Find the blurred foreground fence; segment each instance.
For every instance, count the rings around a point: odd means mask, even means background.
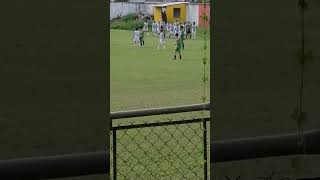
[[[197,104],[193,105],[171,107],[150,109],[119,112],[111,113],[112,125],[112,153],[112,175],[113,179],[161,179],[165,178],[172,179],[208,179],[208,153],[209,147],[207,141],[208,136],[207,129],[207,124],[211,119],[208,117],[202,117],[184,118],[173,115],[172,118],[158,118],[163,120],[149,118],[143,122],[123,120],[127,118],[174,114],[186,112],[205,111],[210,110],[210,104]]]
[[[105,163],[109,162],[109,153],[106,151],[99,152],[92,152],[77,154],[69,154],[52,156],[23,158],[19,159],[0,160],[0,179],[3,180],[23,180],[21,179],[36,180],[54,178],[72,177],[96,174],[104,174],[108,175],[109,171],[109,166]]]
[[[211,143],[207,143],[210,131],[207,127],[210,120],[210,117],[184,118],[179,118],[175,117],[170,119],[161,121],[155,120],[140,122],[139,121],[120,123],[126,118],[139,117],[199,111],[206,111],[210,110],[210,104],[199,104],[193,105],[141,110],[117,112],[111,113],[112,125],[112,149],[104,151],[62,155],[16,159],[0,160],[0,179],[8,179],[12,180],[21,179],[28,179],[37,180],[42,179],[70,177],[99,174],[103,174],[110,176],[114,179],[160,179],[166,178],[173,179],[209,179],[210,173],[207,159],[210,159],[210,163],[224,162],[269,157],[294,155],[302,153],[302,148],[297,142],[297,134],[293,133],[249,138],[221,140],[211,140]],[[313,130],[302,133],[306,143],[305,154],[320,154],[320,130]],[[315,180],[320,178],[303,178],[299,180]]]

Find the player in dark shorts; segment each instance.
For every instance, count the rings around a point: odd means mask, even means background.
[[[181,28],[180,31],[181,35],[180,33],[180,39],[182,47],[182,50],[184,50],[184,41],[185,35],[184,31],[183,26],[179,27]]]
[[[139,37],[140,41],[140,45],[143,46],[144,46],[144,30],[142,26],[140,29],[140,36]]]
[[[191,31],[191,25],[189,21],[186,26],[187,30],[186,31],[186,39],[189,35],[190,39],[192,38]]]
[[[176,59],[177,52],[179,55],[181,60],[182,58],[181,53],[182,49],[181,38],[180,39],[178,34],[175,35],[176,39],[176,47],[175,51],[174,60]]]

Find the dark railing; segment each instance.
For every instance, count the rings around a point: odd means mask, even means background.
[[[104,174],[108,175],[110,171],[108,164],[109,160],[109,154],[105,151],[100,152],[93,152],[77,154],[71,154],[51,156],[41,157],[34,157],[18,159],[2,160],[0,162],[0,180],[20,180],[25,179],[36,180],[54,178],[59,178],[80,176],[98,174]]]
[[[299,154],[303,152],[301,147],[297,144],[297,134],[294,133],[290,134],[285,134],[270,136],[266,136],[250,138],[236,139],[232,140],[216,141],[211,141],[211,147],[215,147],[211,151],[211,163],[242,160],[247,159],[263,158],[267,157],[280,156],[286,156]],[[306,154],[320,154],[320,130],[313,130],[311,131],[306,131],[303,135],[306,143],[305,146],[305,150]]]
[[[197,104],[181,106],[176,106],[160,108],[145,109],[129,111],[123,111],[113,112],[109,115],[112,120],[117,119],[131,118],[135,117],[150,116],[156,115],[171,114],[176,113],[189,112],[205,110],[210,110],[210,104],[209,103],[205,104]]]

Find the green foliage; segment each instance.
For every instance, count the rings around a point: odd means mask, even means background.
[[[302,39],[301,43],[301,47],[298,51],[297,54],[297,58],[301,68],[300,77],[300,85],[299,90],[300,88],[299,99],[299,108],[294,109],[292,115],[291,113],[291,118],[295,120],[297,122],[298,132],[297,148],[297,152],[300,152],[300,148],[302,148],[302,153],[305,154],[305,140],[303,134],[303,128],[307,120],[307,114],[303,109],[303,103],[304,77],[305,67],[306,63],[312,62],[313,58],[313,56],[312,51],[308,50],[306,51],[304,47],[305,47],[305,32],[304,15],[305,11],[309,9],[308,5],[307,0],[298,0],[298,8],[300,9],[301,25]],[[292,167],[295,169],[296,173],[296,177],[299,173],[299,171],[303,166],[302,159],[300,159],[297,155],[292,161]]]
[[[202,79],[203,85],[203,94],[201,100],[202,98],[203,104],[207,99],[205,95],[206,95],[206,84],[208,80],[208,78],[206,76],[207,54],[207,35],[208,35],[206,27],[201,28],[203,36],[202,34],[204,44],[203,47],[203,55],[202,59],[203,65],[203,75]],[[204,13],[202,17],[203,24],[207,24],[206,23],[208,20],[208,16]],[[204,7],[206,7],[206,1],[203,1]]]
[[[129,21],[133,21],[137,19],[139,17],[135,14],[129,14],[127,15],[122,17],[123,20],[127,22]]]
[[[313,62],[313,54],[311,50],[309,50],[303,54],[300,50],[299,52],[298,50],[297,57],[299,61],[300,65],[304,65],[305,63],[310,62],[310,63]]]
[[[309,9],[309,5],[307,1],[308,0],[298,0],[298,7],[299,7],[301,11],[305,11]]]
[[[307,113],[305,112],[298,112],[300,111],[296,108],[294,108],[294,109],[290,116],[293,120],[297,121],[299,124],[298,126],[302,125],[305,121],[306,123],[307,117]]]
[[[138,28],[143,27],[144,23],[142,20],[139,20],[137,15],[133,14],[128,14],[130,15],[124,16],[111,22],[110,28],[113,29],[130,30],[135,30],[133,29]]]
[[[210,29],[208,28],[204,30],[203,28],[197,28],[197,37],[200,38],[204,38],[204,36],[207,36],[207,38],[210,38]]]

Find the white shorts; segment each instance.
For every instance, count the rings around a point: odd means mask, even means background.
[[[160,43],[161,45],[165,44],[165,40],[161,39],[160,38]]]
[[[139,42],[140,40],[139,36],[135,36],[134,38],[134,42]]]

